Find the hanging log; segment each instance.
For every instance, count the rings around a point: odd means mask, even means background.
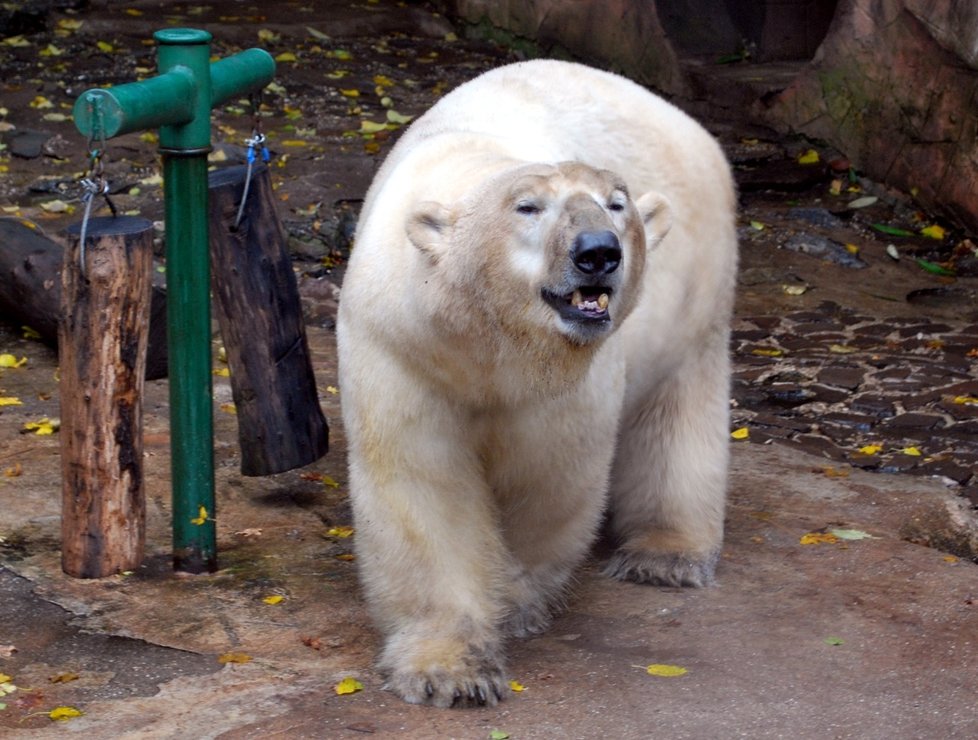
[[[82,267],[78,225],[68,229],[69,243],[62,273],[62,299],[59,338],[62,479],[62,569],[70,575],[82,578],[97,578],[137,568],[142,559],[145,539],[145,502],[142,463],[142,398],[150,307],[152,260],[152,222],[134,217],[89,219]]]
[[[296,282],[282,225],[275,212],[269,172],[264,165],[255,166],[240,223],[235,226],[248,168],[240,165],[216,171],[209,176],[212,285],[216,301],[216,313],[226,350],[237,416],[243,475],[267,475],[311,464],[328,450],[328,426],[320,408]]]
[[[61,307],[61,271],[64,260],[64,249],[59,243],[49,238],[30,222],[12,218],[2,218],[0,222],[0,314],[7,320],[31,327],[40,334],[42,340],[54,346],[57,341]],[[167,374],[166,311],[165,278],[154,271],[146,369],[146,379],[164,378]]]

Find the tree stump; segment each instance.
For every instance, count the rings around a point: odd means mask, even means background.
[[[56,346],[61,312],[61,272],[64,261],[64,250],[61,244],[49,238],[29,222],[11,218],[0,219],[0,314],[38,332],[46,343]],[[166,290],[164,277],[154,272],[146,370],[146,380],[167,377],[166,310]]]
[[[132,217],[89,219],[84,254],[84,272],[80,266],[79,224],[70,229],[62,275],[59,345],[61,416],[61,450],[63,479],[62,540],[62,568],[67,574],[82,578],[97,578],[137,568],[142,559],[145,539],[145,504],[142,445],[142,398],[150,309],[152,261],[152,222]]]
[[[283,229],[275,211],[268,168],[263,165],[254,166],[241,222],[234,227],[247,175],[247,166],[236,166],[216,171],[209,176],[210,214],[209,230],[213,291],[216,298],[216,313],[225,345],[238,424],[242,474],[252,476],[272,474],[311,464],[328,450],[328,426],[320,408],[295,277]]]

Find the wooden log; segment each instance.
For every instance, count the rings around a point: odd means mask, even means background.
[[[134,217],[89,219],[84,254],[84,275],[80,267],[79,225],[70,228],[62,276],[62,298],[59,340],[62,480],[62,569],[70,575],[81,578],[97,578],[137,568],[143,558],[145,537],[145,504],[142,445],[142,401],[150,308],[152,261],[152,222]]]
[[[2,218],[0,222],[0,317],[19,326],[26,325],[38,332],[46,343],[56,347],[61,309],[61,271],[64,260],[64,250],[61,244],[44,235],[38,228],[29,222],[13,218]],[[167,377],[166,310],[166,292],[164,275],[154,272],[146,368],[146,380]]]
[[[213,287],[217,318],[225,345],[238,424],[242,474],[251,476],[277,473],[310,464],[325,454],[328,448],[328,426],[320,408],[295,277],[282,225],[275,213],[269,171],[264,165],[255,165],[240,225],[234,227],[247,175],[246,165],[217,170],[209,176],[210,212],[209,231]]]

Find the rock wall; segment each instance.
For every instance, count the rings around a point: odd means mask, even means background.
[[[537,52],[550,56],[575,58],[624,73],[631,78],[671,95],[682,95],[685,87],[677,55],[662,29],[654,3],[623,0],[450,0],[445,3],[449,12],[466,23],[474,34],[517,43],[529,43]]]
[[[837,0],[724,0],[707,13],[699,0],[444,0],[447,11],[487,36],[497,32],[533,46],[538,53],[572,57],[619,71],[682,102],[699,86],[691,84],[680,57],[699,54],[700,60],[729,53],[732,39],[739,33],[761,54],[753,54],[749,72],[765,73],[758,60],[785,58],[785,33],[801,23],[799,12],[823,25],[834,4],[836,10],[824,39],[809,63],[785,87],[742,99],[742,108],[753,119],[783,132],[795,132],[823,140],[846,154],[855,167],[875,179],[916,194],[924,208],[943,212],[972,230],[978,230],[978,5],[977,0]],[[747,12],[764,15],[756,45],[742,15]],[[716,47],[703,46],[711,33]],[[767,37],[775,39],[763,49]],[[686,17],[690,28],[681,27]]]
[[[847,154],[856,167],[872,177],[914,193],[926,208],[946,211],[972,229],[978,229],[978,111],[975,106],[978,89],[978,4],[971,0],[842,0],[827,36],[809,66],[769,106],[756,105],[757,115],[777,129],[794,131],[825,140]]]

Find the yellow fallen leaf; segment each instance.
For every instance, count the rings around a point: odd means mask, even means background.
[[[771,348],[754,348],[751,353],[756,356],[775,357],[779,357],[784,354],[781,349]]]
[[[65,19],[59,19],[57,23],[57,28],[67,31],[76,31],[80,29],[84,23],[84,21],[80,20],[64,18]]]
[[[818,163],[820,160],[818,152],[813,149],[809,149],[798,156],[797,161],[800,164],[806,165]]]
[[[30,42],[22,35],[15,35],[4,39],[1,43],[8,46],[15,47],[23,47],[30,46]]]
[[[11,681],[12,681],[12,677],[6,674],[2,673],[0,673],[0,683],[7,683]]]
[[[759,221],[755,220],[750,220],[750,227],[757,231],[762,231],[766,228],[765,224]]]
[[[786,295],[797,296],[802,295],[808,291],[809,286],[802,284],[782,284],[782,290]]]
[[[919,448],[911,446],[911,447],[902,448],[901,453],[909,456],[920,456],[923,454]]]
[[[218,662],[225,665],[231,663],[243,664],[251,661],[252,657],[247,654],[239,652],[227,652],[217,657]]]
[[[65,721],[82,716],[84,713],[74,707],[66,706],[60,706],[48,712],[48,716],[55,721]]]
[[[276,42],[280,40],[280,35],[274,32],[269,29],[260,29],[257,33],[259,40],[263,42]]]
[[[373,134],[387,129],[387,123],[378,123],[364,119],[361,123],[359,133],[364,134]]]
[[[13,397],[0,397],[0,407],[4,406],[8,406],[23,405],[19,398]]]
[[[355,531],[353,527],[344,525],[345,526],[339,526],[333,527],[327,530],[328,535],[341,538],[347,538],[353,535]]]
[[[219,408],[222,411],[229,414],[236,414],[237,412],[236,407],[234,403],[222,403]]]
[[[225,377],[230,377],[230,372],[229,368],[223,367],[225,368],[216,368],[212,370],[212,374],[216,376]]]
[[[870,444],[859,448],[858,452],[865,455],[874,455],[879,453],[883,449],[882,445],[874,444]]]
[[[830,533],[818,532],[812,532],[804,535],[799,540],[800,544],[804,545],[833,544],[838,542],[838,537]]]
[[[60,428],[60,421],[44,418],[36,422],[26,422],[22,428],[26,431],[32,431],[36,434],[41,436],[52,435]]]
[[[201,505],[199,507],[198,517],[191,519],[191,523],[195,525],[200,526],[204,524],[208,519],[208,511],[205,506]]]
[[[350,98],[359,98],[360,94],[359,90],[355,89],[340,89],[339,91],[342,96]]]
[[[336,396],[339,392],[338,388],[337,387],[331,385],[326,387],[326,391],[331,394]]]
[[[953,403],[960,405],[978,405],[978,397],[968,396],[958,396],[953,398]]]
[[[347,562],[351,562],[355,560],[355,555],[351,553],[340,554],[335,556],[335,559]]]
[[[734,439],[739,440],[749,439],[749,431],[748,427],[741,427],[731,432],[730,436]]]
[[[97,48],[104,53],[111,53],[115,51],[115,47],[111,43],[101,40],[96,42]]]
[[[390,78],[384,75],[378,74],[373,77],[373,81],[375,85],[383,87],[391,87],[395,85],[395,82]]]
[[[288,139],[281,142],[281,146],[292,147],[304,147],[308,145],[308,142],[300,139]]]
[[[60,56],[64,53],[63,50],[53,44],[48,44],[48,46],[38,52],[39,56],[45,57]]]
[[[41,334],[29,326],[23,325],[21,328],[23,338],[28,339],[41,339]]]
[[[23,468],[21,463],[17,462],[12,466],[9,467],[4,470],[4,476],[12,478],[15,477],[19,477],[23,472]]]
[[[390,123],[401,125],[408,123],[413,119],[413,116],[409,116],[401,114],[394,110],[387,110],[386,115],[386,120]]]
[[[947,555],[942,558],[945,562],[951,563],[955,563],[959,561],[959,558],[955,556],[951,555]]]
[[[275,56],[275,60],[279,62],[296,62],[297,58],[295,54],[291,52],[283,52]]]
[[[664,664],[651,664],[644,669],[650,675],[661,677],[677,677],[687,674],[687,669],[679,666]]]
[[[519,682],[515,680],[509,680],[508,685],[511,691],[518,693],[525,691],[525,686]]]
[[[847,354],[854,353],[858,351],[858,349],[846,345],[836,344],[831,344],[829,347],[829,351],[833,353],[842,354]]]
[[[943,240],[946,234],[945,229],[939,225],[934,224],[923,228],[920,232],[923,236],[938,240]]]
[[[40,207],[45,211],[49,213],[70,213],[75,209],[61,199],[55,199],[40,204]]]
[[[845,246],[846,251],[851,254],[855,255],[859,253],[860,249],[858,245],[847,243]]]
[[[821,469],[824,475],[829,478],[844,478],[849,476],[849,470],[845,469],[838,469],[828,466]]]
[[[80,679],[78,673],[68,672],[57,674],[49,677],[48,681],[52,683],[67,683]]]
[[[346,677],[339,682],[334,688],[335,693],[338,695],[346,695],[355,693],[361,691],[364,685],[353,677]]]
[[[267,596],[262,599],[263,603],[270,605],[276,605],[284,601],[285,597],[281,595],[273,595]]]
[[[325,486],[332,488],[339,488],[339,483],[334,479],[330,476],[326,474],[322,474],[320,479]]]

